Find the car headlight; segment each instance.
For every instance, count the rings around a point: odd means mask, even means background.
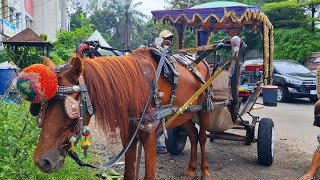
[[[284,78],[286,82],[294,84],[302,85],[303,83],[303,81],[295,79],[284,77],[286,78]]]

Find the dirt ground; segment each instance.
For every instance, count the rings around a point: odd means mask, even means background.
[[[294,104],[278,104],[277,112],[282,114],[274,113],[275,109],[269,108],[265,108],[261,110],[257,110],[257,114],[267,117],[273,118],[276,129],[275,154],[274,163],[269,167],[259,165],[257,161],[257,143],[248,146],[241,142],[236,142],[220,140],[216,140],[210,143],[209,138],[206,146],[207,152],[207,156],[211,175],[208,179],[229,180],[293,180],[297,179],[304,174],[308,167],[312,158],[312,153],[316,146],[315,132],[318,132],[318,129],[312,129],[308,132],[298,132],[302,135],[296,136],[297,132],[293,132],[289,129],[290,133],[288,135],[288,130],[285,121],[292,122],[295,120],[286,117],[291,116],[295,116],[294,113],[300,114],[307,119],[312,117],[313,104],[306,102],[302,102],[303,105],[297,106]],[[184,179],[184,174],[188,166],[190,151],[190,145],[188,141],[182,155],[177,156],[173,156],[169,154],[162,154],[157,156],[157,172],[156,170],[157,179],[164,179],[169,180]],[[109,138],[103,137],[98,127],[91,123],[92,129],[96,129],[92,132],[94,145],[93,150],[104,156],[110,158],[116,155],[121,150],[121,146],[113,144],[107,143]],[[124,168],[123,159],[113,168],[117,171],[123,173]],[[140,173],[140,179],[143,179],[144,173],[144,158],[142,157]],[[195,179],[200,179],[200,166],[198,166]],[[200,154],[198,150],[198,161],[201,159]],[[313,137],[313,140],[309,140],[309,137]],[[310,122],[308,120],[307,129]],[[291,109],[295,107],[299,109]]]

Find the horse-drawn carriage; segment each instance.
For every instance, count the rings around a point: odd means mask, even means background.
[[[200,141],[201,153],[201,176],[205,177],[209,175],[205,146],[207,137],[211,139],[220,138],[244,141],[247,145],[258,140],[258,158],[262,164],[271,165],[273,160],[274,133],[272,119],[260,119],[259,138],[255,138],[254,131],[259,118],[254,115],[251,124],[241,118],[243,114],[249,113],[261,91],[262,82],[256,84],[255,90],[250,96],[244,106],[239,107],[238,93],[239,79],[239,69],[238,54],[243,44],[238,36],[241,29],[262,30],[264,46],[264,85],[272,83],[271,75],[272,71],[273,38],[272,25],[258,7],[243,5],[213,6],[209,3],[188,9],[161,11],[153,11],[154,19],[172,23],[177,30],[179,51],[169,51],[167,46],[147,47],[131,51],[127,56],[97,57],[93,59],[78,57],[72,58],[71,62],[57,67],[48,58],[44,59],[44,65],[34,65],[27,68],[19,75],[17,82],[18,89],[24,98],[32,102],[31,108],[32,114],[37,116],[37,124],[42,130],[33,160],[42,171],[49,173],[59,170],[63,165],[64,158],[68,154],[76,160],[78,164],[83,166],[96,167],[82,162],[71,148],[79,141],[81,135],[88,136],[89,131],[87,127],[93,114],[95,114],[96,120],[106,134],[114,134],[119,129],[122,142],[124,148],[115,159],[96,168],[104,169],[113,165],[125,154],[125,179],[136,179],[136,149],[138,141],[144,148],[146,165],[145,179],[155,179],[156,151],[157,131],[162,127],[165,132],[168,127],[168,138],[167,142],[168,150],[173,154],[179,154],[183,149],[187,132],[191,145],[191,157],[186,176],[194,176],[197,165],[197,145]],[[202,60],[207,54],[214,53],[221,48],[231,50],[233,56],[227,61],[220,64],[214,60],[214,68],[210,69],[208,64]],[[198,47],[183,49],[183,36],[185,28],[190,28],[196,32]],[[216,42],[210,45],[206,45],[210,34],[218,30],[223,30],[235,37]],[[231,128],[244,129],[248,132],[245,137],[224,134],[224,131]],[[203,51],[195,58],[188,54],[189,51]],[[91,47],[88,43],[83,50],[88,50],[92,57],[97,55],[90,52]],[[82,145],[85,151],[88,147],[87,139]],[[199,133],[196,127],[194,120],[199,126]]]
[[[272,120],[268,118],[259,119],[259,116],[253,116],[250,112],[261,92],[262,84],[267,85],[272,83],[273,38],[273,29],[272,25],[266,16],[262,13],[258,7],[250,6],[239,3],[229,2],[212,2],[199,5],[188,9],[168,10],[152,11],[153,17],[156,21],[170,24],[175,27],[177,36],[176,40],[178,49],[177,52],[193,52],[197,51],[201,59],[212,52],[213,59],[206,59],[213,66],[224,63],[218,61],[216,54],[218,48],[208,45],[211,34],[216,34],[221,31],[232,36],[239,36],[241,31],[245,30],[250,31],[261,31],[264,45],[264,51],[263,82],[257,82],[248,99],[242,104],[238,94],[239,83],[239,79],[241,75],[239,64],[239,59],[235,62],[234,67],[222,72],[213,83],[214,103],[219,104],[210,115],[210,123],[206,130],[210,132],[208,136],[212,142],[215,139],[221,139],[237,141],[242,141],[248,145],[254,142],[258,142],[258,155],[259,163],[266,165],[271,165],[273,160],[274,142],[274,126]],[[171,154],[179,154],[183,151],[187,137],[182,128],[177,127],[168,130],[168,136],[166,143],[168,150]],[[184,35],[186,30],[195,31],[196,37],[197,47],[193,48],[184,48]],[[242,129],[246,131],[246,135],[242,136],[223,132],[229,129]],[[242,115],[249,114],[252,118],[251,122],[243,120]],[[259,122],[258,139],[255,134],[256,122]],[[230,102],[222,106],[218,103],[226,101]],[[194,119],[195,123],[198,120]]]

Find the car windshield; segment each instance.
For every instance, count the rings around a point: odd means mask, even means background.
[[[274,66],[277,71],[282,74],[296,75],[303,74],[308,74],[312,73],[311,71],[302,65],[297,63],[291,62],[274,62]]]

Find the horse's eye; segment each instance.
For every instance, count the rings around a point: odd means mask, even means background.
[[[38,116],[41,106],[41,104],[37,104],[33,103],[30,105],[30,111],[33,117],[34,116]]]

